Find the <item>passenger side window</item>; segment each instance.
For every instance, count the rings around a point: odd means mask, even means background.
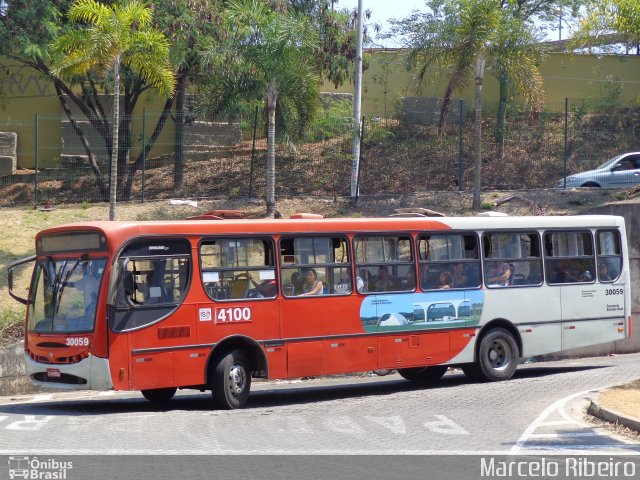
[[[413,257],[411,237],[403,235],[387,236],[373,235],[371,236],[359,236],[355,238],[354,243],[356,258],[356,281],[358,293],[404,291],[411,291],[415,289],[415,270]]]
[[[595,282],[595,262],[592,235],[587,231],[574,231],[562,232],[550,232],[545,234],[545,264],[547,283],[552,284],[587,283]]]
[[[344,295],[352,293],[351,265],[347,237],[306,237],[284,238],[280,241],[280,253],[282,277],[282,290],[284,295],[288,297],[301,296],[331,295]]]
[[[420,275],[420,283],[423,290],[458,288],[476,288],[480,286],[480,263],[478,253],[478,241],[476,235],[470,234],[431,234],[419,236],[418,244]]]
[[[597,241],[596,246],[597,248],[598,280],[603,283],[612,282],[618,279],[620,275],[622,267],[622,257],[620,235],[618,231],[599,231],[597,234]]]
[[[542,284],[542,260],[539,234],[532,232],[488,232],[483,237],[484,267],[484,281],[489,288],[509,286],[533,286]]]
[[[200,259],[203,285],[209,297],[216,300],[255,299],[274,298],[277,294],[277,288],[272,239],[250,238],[222,238],[220,239],[207,239],[200,244]]]

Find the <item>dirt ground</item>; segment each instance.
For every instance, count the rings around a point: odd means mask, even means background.
[[[615,411],[634,418],[640,420],[640,379],[633,382],[611,388],[600,393],[598,397],[598,404],[602,407],[608,410]]]

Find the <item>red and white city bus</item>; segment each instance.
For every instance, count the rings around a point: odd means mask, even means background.
[[[9,266],[9,292],[27,306],[24,350],[28,376],[35,385],[72,389],[140,390],[149,401],[169,401],[179,388],[211,390],[216,407],[241,409],[247,402],[252,378],[279,379],[393,368],[410,381],[427,382],[440,378],[450,366],[458,366],[470,377],[491,381],[510,379],[522,358],[622,339],[631,335],[628,253],[623,218],[612,216],[575,216],[571,217],[367,218],[326,219],[322,218],[203,220],[81,223],[48,228],[36,236],[36,256]],[[30,260],[35,262],[28,298],[21,298],[13,289],[13,268]]]

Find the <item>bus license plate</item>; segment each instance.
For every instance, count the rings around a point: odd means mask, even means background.
[[[59,378],[61,377],[61,373],[59,369],[47,369],[47,376],[50,377],[55,378]]]

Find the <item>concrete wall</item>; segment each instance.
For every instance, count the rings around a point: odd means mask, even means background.
[[[637,81],[640,70],[640,56],[632,55],[572,55],[564,53],[549,53],[545,58],[541,70],[545,94],[544,104],[557,111],[563,111],[565,98],[575,99],[582,98],[606,98],[614,92],[618,93],[621,101],[634,102],[640,95],[640,85]],[[403,97],[419,96],[433,98],[443,98],[446,87],[447,76],[433,77],[419,86],[414,72],[406,71],[404,50],[396,49],[374,49],[366,51],[370,66],[363,74],[362,87],[363,91],[362,104],[363,113],[390,116],[400,109]],[[485,104],[489,105],[498,101],[499,87],[496,79],[488,71],[483,84],[483,93]],[[474,105],[475,87],[472,81],[463,92],[456,94],[456,98],[464,98],[467,108]],[[327,92],[353,92],[353,85],[347,82],[336,89],[330,82],[325,82],[323,90]]]
[[[21,342],[9,346],[0,348],[0,395],[4,396],[16,394],[40,391],[38,387],[33,386],[28,380],[25,374],[25,367],[22,355],[23,353],[23,343]]]
[[[14,132],[0,132],[0,176],[5,176],[14,174],[16,169],[17,159],[17,134]]]

